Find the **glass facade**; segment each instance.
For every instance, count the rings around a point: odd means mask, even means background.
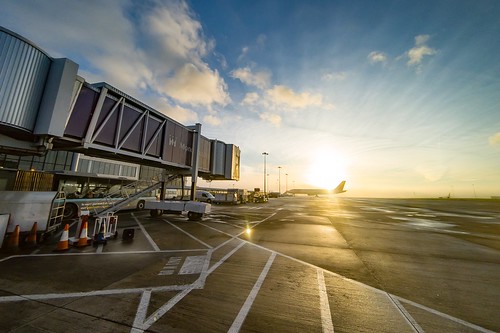
[[[45,156],[20,156],[4,154],[0,154],[0,168],[6,169],[42,171],[57,171],[70,170],[75,153],[66,151],[49,151]]]

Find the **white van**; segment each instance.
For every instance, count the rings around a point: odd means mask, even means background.
[[[202,202],[210,203],[214,202],[215,197],[211,193],[207,191],[199,190],[200,191],[196,191],[196,200]]]

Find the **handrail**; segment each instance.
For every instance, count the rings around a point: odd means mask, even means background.
[[[131,201],[136,199],[146,193],[151,192],[160,187],[162,182],[161,181],[150,179],[152,180],[140,180],[127,185],[121,187],[119,191],[116,191],[107,195],[104,199],[108,205],[106,208],[99,211],[95,208],[94,214],[98,217],[103,216],[110,212],[115,212],[127,204]],[[166,180],[166,182],[176,179],[179,175],[170,175]],[[133,188],[135,192],[131,195],[127,189]],[[119,201],[109,199],[116,198],[121,197],[124,199]],[[119,196],[115,194],[122,194]],[[162,178],[158,177],[160,179]]]

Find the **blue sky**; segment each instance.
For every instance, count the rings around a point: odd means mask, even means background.
[[[451,195],[457,197],[488,197],[500,193],[500,2],[494,0],[370,1],[125,1],[1,0],[0,24],[32,41],[54,57],[68,57],[80,65],[79,74],[90,82],[106,81],[186,125],[201,122],[204,136],[236,144],[241,148],[241,181],[212,182],[211,187],[263,188],[263,152],[267,152],[267,178],[270,190],[303,187],[334,186],[346,178],[348,195],[379,197],[434,197]]]

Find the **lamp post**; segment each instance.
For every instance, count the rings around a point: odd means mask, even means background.
[[[266,193],[266,156],[270,155],[266,152],[263,152],[262,154],[264,157],[264,186],[263,191],[264,189],[264,196]]]
[[[285,193],[289,192],[288,191],[288,173],[285,174],[286,178],[286,182]]]
[[[279,173],[278,182],[278,186],[279,190],[278,191],[279,195],[281,195],[281,187],[280,176],[281,168],[283,167],[279,166],[278,165]]]

